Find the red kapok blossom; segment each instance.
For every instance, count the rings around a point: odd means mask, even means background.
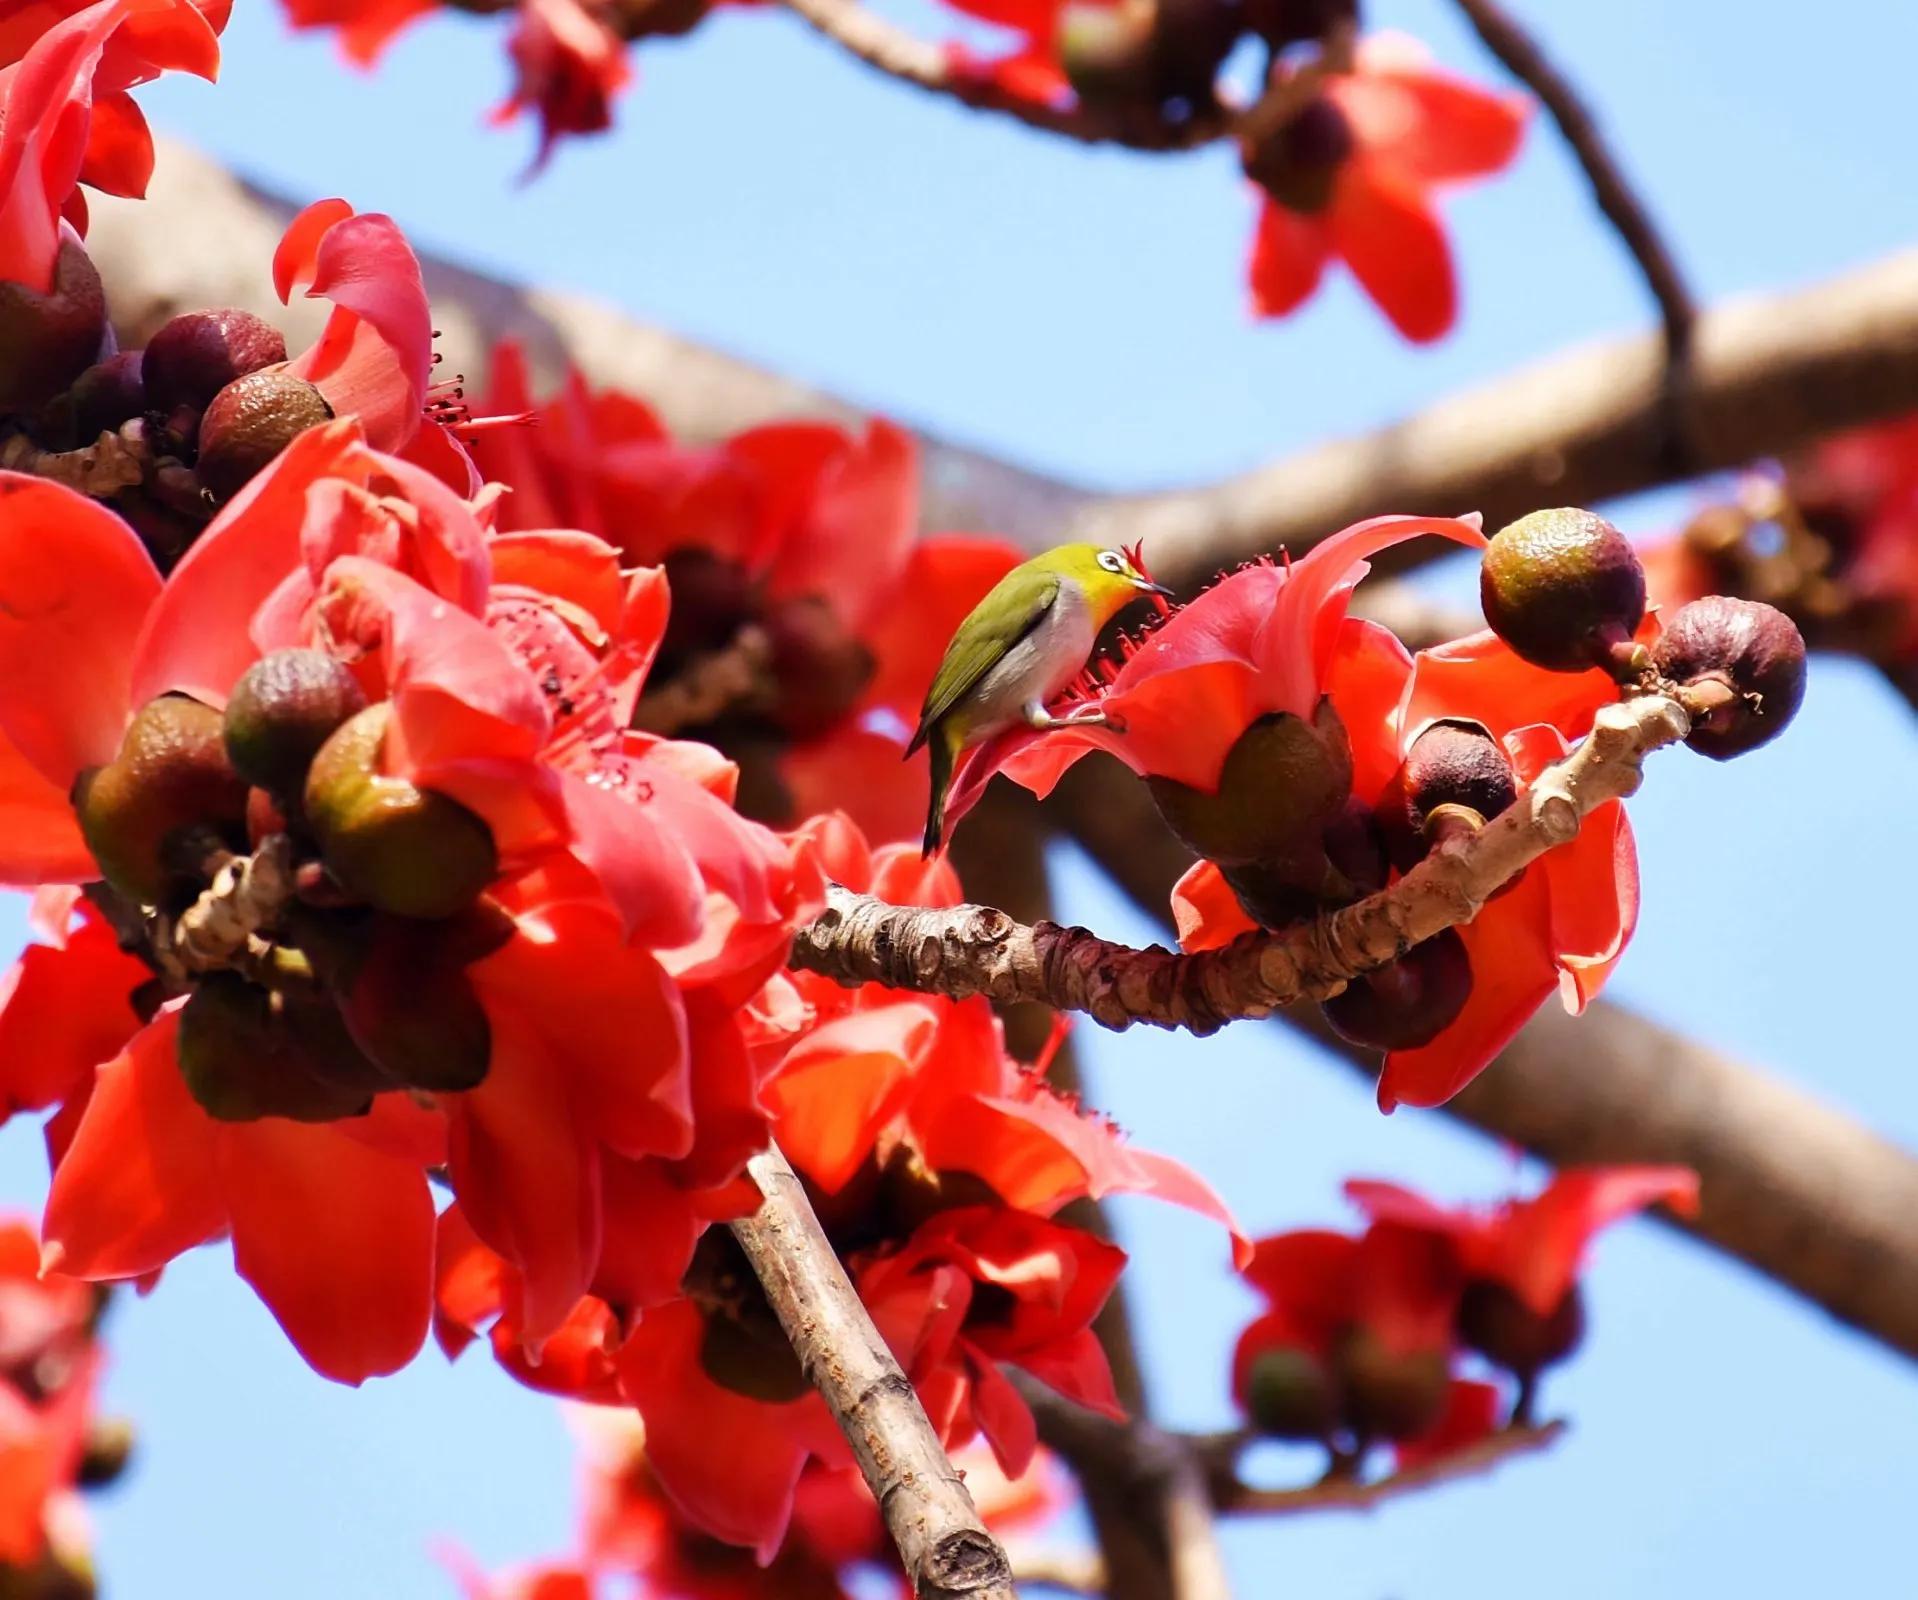
[[[62,215],[84,231],[86,208],[75,187],[83,181],[109,193],[135,198],[143,195],[153,164],[152,141],[143,118],[127,91],[167,70],[182,70],[212,80],[220,66],[218,37],[230,10],[230,0],[111,0],[83,7],[68,0],[41,0],[0,19],[0,278],[42,292],[52,284]]]
[[[1598,993],[1632,934],[1639,904],[1636,856],[1623,804],[1610,801],[1586,818],[1575,841],[1550,851],[1457,931],[1469,955],[1473,983],[1462,1012],[1426,1044],[1388,1054],[1379,1088],[1380,1106],[1442,1104],[1479,1073],[1555,990],[1576,1014]],[[1411,657],[1387,630],[1347,618],[1325,688],[1351,736],[1355,798],[1374,803],[1420,733],[1440,718],[1475,722],[1500,741],[1521,791],[1589,730],[1595,711],[1616,697],[1616,687],[1603,672],[1556,673],[1529,666],[1488,631]],[[1217,948],[1254,927],[1211,863],[1199,862],[1174,890],[1174,911],[1184,949]]]
[[[1258,316],[1281,316],[1297,308],[1314,293],[1329,262],[1340,258],[1404,337],[1423,343],[1447,333],[1456,318],[1457,292],[1451,252],[1431,198],[1443,186],[1491,175],[1509,165],[1517,152],[1529,105],[1523,96],[1493,94],[1431,69],[1418,45],[1399,36],[1378,36],[1360,44],[1352,72],[1331,77],[1316,100],[1275,135],[1270,149],[1249,153],[1247,167],[1266,182],[1249,269],[1253,306]]]
[[[531,171],[543,168],[560,136],[599,133],[611,126],[611,99],[633,79],[621,38],[579,0],[520,0],[517,27],[508,46],[518,74],[511,96],[491,113],[494,123],[507,123],[529,108],[538,114],[541,135]]]

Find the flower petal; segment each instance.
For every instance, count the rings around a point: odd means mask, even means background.
[[[97,876],[98,868],[84,842],[66,790],[53,783],[0,732],[0,882],[17,887],[86,882]]]
[[[1457,313],[1457,293],[1452,254],[1443,229],[1420,187],[1382,166],[1357,159],[1349,163],[1337,181],[1329,222],[1333,244],[1367,293],[1406,339],[1422,343],[1435,340],[1451,329]]]
[[[1259,318],[1284,317],[1311,297],[1321,281],[1333,248],[1324,218],[1300,214],[1278,204],[1260,192],[1258,218],[1248,268],[1252,312]]]
[[[118,1056],[142,1025],[129,1000],[132,990],[152,978],[151,968],[120,949],[112,929],[102,920],[90,917],[61,947],[30,945],[0,984],[0,1101],[7,1116],[18,1110],[41,1110],[84,1090],[97,1068]]]

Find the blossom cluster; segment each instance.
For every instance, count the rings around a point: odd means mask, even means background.
[[[1370,1446],[1388,1445],[1400,1469],[1441,1459],[1484,1438],[1504,1423],[1529,1425],[1541,1373],[1571,1356],[1582,1340],[1586,1320],[1578,1280],[1592,1236],[1612,1223],[1657,1203],[1688,1215],[1697,1209],[1697,1176],[1677,1167],[1593,1167],[1562,1170],[1539,1195],[1486,1208],[1445,1208],[1397,1185],[1367,1180],[1347,1183],[1346,1193],[1368,1219],[1361,1234],[1306,1229],[1261,1239],[1243,1276],[1267,1304],[1235,1346],[1233,1394],[1254,1429],[1271,1437],[1321,1442],[1334,1453],[1335,1471],[1357,1473]],[[1493,1380],[1466,1375],[1467,1357],[1493,1370]],[[1503,1382],[1516,1381],[1509,1402]]]
[[[1218,80],[1239,40],[1254,37],[1269,54],[1267,102],[1238,119],[1241,159],[1259,206],[1248,271],[1251,307],[1261,317],[1285,316],[1313,296],[1330,264],[1341,261],[1404,338],[1424,343],[1445,335],[1457,319],[1458,291],[1452,254],[1433,199],[1441,190],[1500,172],[1515,159],[1530,108],[1525,96],[1488,91],[1435,68],[1417,42],[1391,33],[1340,43],[1355,7],[1318,0],[1265,0],[1243,6],[1225,0],[949,0],[952,9],[1011,38],[1009,52],[987,57],[956,41],[947,47],[947,70],[960,92],[987,83],[1000,94],[1050,110],[1079,108],[1131,126],[1190,128],[1222,114]],[[715,0],[501,0],[460,10],[511,10],[514,88],[493,115],[500,122],[532,110],[540,121],[537,167],[562,136],[599,133],[611,126],[613,100],[633,79],[625,47],[647,37],[683,33],[705,18]],[[442,7],[442,0],[283,0],[296,26],[334,29],[348,58],[368,66],[403,27]]]

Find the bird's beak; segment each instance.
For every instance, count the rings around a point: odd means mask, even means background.
[[[1170,597],[1175,592],[1168,586],[1135,576],[1131,580],[1135,587],[1144,592]]]

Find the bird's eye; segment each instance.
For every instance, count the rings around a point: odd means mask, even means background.
[[[1114,551],[1102,551],[1098,557],[1098,564],[1107,571],[1117,574],[1123,572],[1123,559]]]

